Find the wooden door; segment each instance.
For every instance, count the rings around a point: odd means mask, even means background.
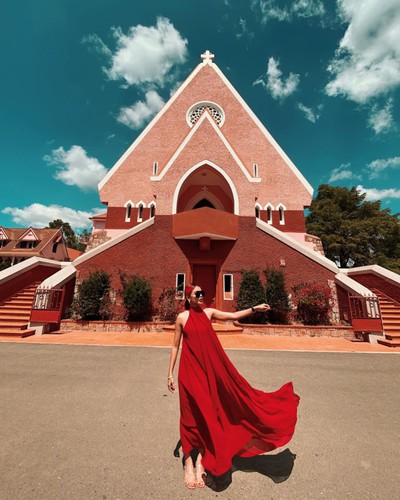
[[[192,282],[200,286],[206,292],[205,298],[205,302],[208,307],[214,303],[215,307],[216,287],[216,265],[211,265],[193,264],[193,278]]]

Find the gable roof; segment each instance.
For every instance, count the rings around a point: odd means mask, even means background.
[[[160,119],[184,91],[187,87],[200,73],[205,68],[211,68],[228,89],[261,132],[289,168],[295,175],[303,185],[306,190],[311,196],[314,190],[305,178],[263,125],[226,77],[210,57],[204,57],[203,62],[199,64],[164,106],[146,127],[116,163],[108,172],[98,185],[99,190],[103,188],[113,175],[137,147]]]
[[[39,229],[29,227],[31,228],[4,228],[9,236],[9,240],[7,244],[0,248],[0,256],[3,257],[12,256],[20,257],[41,256],[44,249],[48,244],[62,241],[62,231],[60,228],[52,229],[49,228],[45,229]],[[38,241],[37,245],[33,248],[19,248],[18,244],[22,241],[29,235],[33,236],[24,241]],[[34,234],[35,240],[33,237]]]

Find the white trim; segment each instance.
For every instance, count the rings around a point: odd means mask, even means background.
[[[154,200],[152,201],[148,204],[148,208],[150,209],[150,213],[149,216],[150,218],[154,218],[156,209],[156,203]],[[153,208],[154,208],[154,214],[152,217],[151,213]]]
[[[285,225],[285,215],[286,207],[281,203],[279,203],[276,208],[276,209],[279,213],[279,224],[281,225]]]
[[[206,110],[187,135],[171,158],[158,176],[153,176],[149,179],[153,181],[161,181],[172,165],[186,146],[203,122],[206,118],[212,126],[223,143],[235,161],[246,177],[249,182],[261,182],[261,178],[256,178],[252,177],[231,146],[220,129],[216,124],[207,110]]]
[[[341,286],[347,291],[356,295],[368,296],[375,297],[375,294],[367,288],[361,284],[349,277],[345,274],[341,272],[335,276],[335,282]]]
[[[36,232],[31,225],[19,238],[18,241],[41,241]],[[25,240],[25,236],[29,234],[31,231],[33,234],[34,240],[32,239]]]
[[[179,300],[183,300],[185,299],[185,295],[186,277],[186,273],[176,273],[175,290],[176,288],[175,299]],[[180,293],[178,290],[178,275],[182,275],[184,277],[183,282],[182,295],[180,295]]]
[[[175,189],[172,205],[172,214],[177,214],[177,209],[178,199],[180,190],[184,182],[194,171],[203,166],[205,163],[219,172],[225,179],[228,183],[231,189],[234,201],[234,214],[239,216],[239,199],[236,188],[233,182],[225,171],[220,167],[214,163],[208,160],[204,160],[199,162],[188,170],[184,174],[179,181]]]
[[[144,129],[132,144],[119,159],[98,184],[98,188],[100,191],[121,165],[130,155],[146,136],[148,133],[158,121],[171,106],[179,96],[204,66],[209,63],[203,62],[196,67],[184,82]]]
[[[367,274],[371,273],[382,278],[383,279],[400,287],[400,275],[394,272],[382,267],[378,265],[370,265],[368,266],[363,266],[352,268],[345,269],[341,268],[341,272],[349,276]]]
[[[78,265],[82,263],[100,253],[112,247],[130,237],[138,233],[154,224],[154,218],[151,218],[137,225],[112,239],[107,241],[96,247],[86,252],[73,261],[74,266]]]
[[[68,266],[72,263],[68,262],[64,262],[56,261],[52,259],[48,259],[34,256],[29,258],[1,271],[0,272],[0,285],[1,285],[14,278],[39,265],[45,265],[46,267],[61,268]]]
[[[269,224],[273,224],[273,219],[272,212],[274,209],[273,205],[269,202],[265,205],[265,207],[264,208],[267,214],[267,223]],[[270,217],[268,216],[268,212],[269,210]]]
[[[122,206],[127,207],[128,204],[130,204],[132,208],[136,206],[135,205],[131,200],[129,200]]]
[[[330,260],[318,253],[304,246],[286,234],[261,220],[257,219],[256,222],[256,227],[285,244],[329,270],[336,274],[340,272],[340,270],[333,261]]]
[[[256,179],[257,178],[259,177],[259,170],[258,163],[253,163],[253,175]]]
[[[59,271],[51,276],[47,278],[40,284],[39,288],[58,288],[62,286],[71,280],[76,274],[76,269],[71,261],[69,264],[70,265],[63,268]]]
[[[221,124],[217,124],[221,128],[225,121],[225,113],[222,107],[218,104],[211,101],[204,101],[204,100],[196,103],[189,108],[186,115],[186,121],[189,127],[192,128],[194,127],[190,120],[190,115],[196,108],[201,106],[208,107],[208,106],[217,108],[221,114]]]
[[[244,108],[258,127],[263,134],[276,150],[281,157],[301,182],[312,197],[312,195],[314,190],[302,174],[275,140],[273,137],[244,100],[215,63],[210,65],[228,87],[239,102]]]
[[[234,300],[234,278],[232,273],[223,273],[223,299],[226,300]],[[225,282],[225,276],[231,276],[231,298],[226,297]]]
[[[187,204],[184,209],[184,211],[187,211],[193,209],[196,204],[203,199],[207,200],[214,205],[215,208],[219,210],[226,211],[224,207],[220,201],[217,197],[217,196],[210,192],[205,192],[201,191],[192,197],[190,201]]]
[[[263,209],[262,205],[258,202],[256,202],[255,205],[255,209],[257,209],[258,207],[259,213],[258,217],[256,211],[255,214],[256,218],[260,218],[261,213],[261,209],[262,211]]]
[[[147,205],[143,202],[141,201],[137,203],[137,210],[138,208],[137,217],[137,222],[142,222],[143,220],[143,210],[146,206]]]

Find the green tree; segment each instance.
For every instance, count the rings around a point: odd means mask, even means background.
[[[324,184],[319,186],[316,198],[312,201],[309,214],[306,218],[307,232],[321,238],[326,257],[336,262],[338,266],[342,268],[374,264],[378,264],[400,273],[400,223],[398,214],[391,214],[390,209],[381,209],[381,201],[366,201],[366,196],[354,187],[350,189],[342,187],[335,187]]]
[[[265,294],[266,302],[272,307],[268,314],[271,323],[279,323],[283,324],[287,322],[287,314],[290,310],[288,294],[286,290],[284,273],[280,270],[276,269],[266,269],[264,272],[267,280]]]
[[[151,319],[152,307],[152,292],[150,283],[145,279],[135,275],[131,276],[122,275],[121,279],[123,287],[123,301],[126,311],[126,316],[128,321],[143,321]]]
[[[67,247],[75,249],[80,251],[84,251],[87,244],[88,232],[85,228],[82,234],[76,234],[68,222],[64,222],[64,221],[60,219],[56,219],[49,223],[48,228],[53,229],[57,229],[62,228],[63,233],[66,244]]]
[[[78,285],[78,291],[77,295],[74,299],[71,309],[72,315],[85,320],[92,320],[107,319],[109,316],[109,311],[110,301],[109,297],[110,283],[110,277],[105,271],[97,271],[92,273]]]
[[[265,294],[263,286],[260,280],[258,271],[254,270],[242,271],[242,278],[239,289],[237,304],[238,310],[247,309],[252,307],[265,301]],[[265,313],[254,313],[254,314],[240,321],[244,323],[256,323],[261,324],[266,322],[266,317]]]

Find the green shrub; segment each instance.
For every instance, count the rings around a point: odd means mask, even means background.
[[[130,277],[124,276],[122,278],[123,292],[123,301],[126,312],[126,319],[129,321],[145,321],[151,319],[152,309],[152,302],[151,285],[147,280],[135,275]]]
[[[10,267],[11,265],[11,258],[9,257],[7,257],[1,260],[0,261],[0,271],[1,271]]]
[[[267,269],[264,272],[267,280],[265,292],[265,301],[270,305],[271,309],[268,314],[268,317],[271,323],[280,324],[287,324],[287,317],[290,310],[289,300],[285,285],[285,279],[284,274],[281,270]]]
[[[92,273],[78,285],[78,289],[77,296],[75,297],[71,307],[72,316],[85,320],[91,320],[108,319],[110,312],[109,313],[110,302],[109,296],[110,286],[110,277],[105,271],[97,271]]]
[[[161,321],[168,321],[175,320],[178,313],[179,306],[179,302],[183,302],[177,300],[176,297],[177,290],[174,288],[164,289],[160,295],[158,301],[158,308],[159,316]]]
[[[329,325],[330,321],[329,314],[331,307],[331,292],[329,287],[313,283],[301,283],[293,287],[294,297],[297,308],[297,317],[306,325]]]
[[[239,289],[237,305],[238,310],[246,309],[264,302],[265,300],[264,294],[265,295],[263,286],[260,280],[258,271],[254,270],[250,270],[246,271],[242,271],[242,278]],[[253,323],[262,324],[266,322],[266,317],[265,313],[255,313],[250,316],[241,320],[242,323]]]

